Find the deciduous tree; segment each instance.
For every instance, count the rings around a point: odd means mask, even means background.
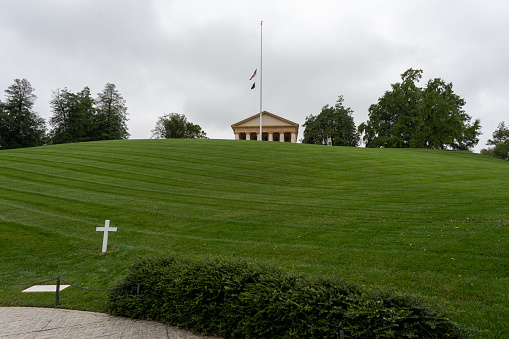
[[[488,139],[487,145],[495,146],[490,148],[481,150],[481,154],[484,154],[496,157],[505,160],[509,160],[509,128],[505,126],[505,122],[501,122],[493,133],[493,139]]]
[[[361,124],[359,128],[367,147],[402,147],[469,150],[477,144],[480,131],[480,123],[478,119],[471,123],[471,117],[462,109],[466,102],[452,91],[452,83],[446,83],[440,78],[430,80],[425,88],[420,88],[415,84],[422,78],[422,70],[408,69],[402,76],[402,82],[391,85],[392,90],[386,92],[377,102],[369,107],[369,118],[367,122]]]
[[[315,144],[325,144],[330,136],[333,146],[357,146],[359,142],[360,138],[352,116],[353,111],[349,108],[344,107],[343,103],[344,101],[343,96],[339,96],[335,106],[325,105],[317,116],[309,115],[304,124],[305,129],[303,135],[302,143]]]
[[[153,133],[152,138],[160,139],[164,138],[168,139],[173,138],[196,139],[206,139],[206,133],[202,130],[200,126],[187,121],[187,119],[184,114],[171,113],[160,116],[157,122],[156,126],[152,132]]]

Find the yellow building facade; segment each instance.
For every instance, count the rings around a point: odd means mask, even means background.
[[[250,117],[232,125],[231,126],[235,135],[235,140],[257,140],[272,141],[297,143],[297,138],[299,125],[298,124],[283,118],[269,112],[263,111],[262,114],[262,134],[260,137],[260,113],[254,115]]]

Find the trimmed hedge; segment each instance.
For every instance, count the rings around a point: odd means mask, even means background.
[[[139,284],[142,292],[137,296],[137,286],[116,290],[110,296],[111,314],[135,318],[159,320],[171,325],[191,329],[197,332],[229,338],[392,338],[396,337],[411,338],[466,338],[467,334],[440,312],[427,305],[423,298],[401,295],[391,292],[365,290],[344,282],[321,279],[312,280],[306,277],[289,274],[279,269],[245,262],[219,259],[209,260],[190,260],[179,258],[141,259],[132,266],[122,285]]]

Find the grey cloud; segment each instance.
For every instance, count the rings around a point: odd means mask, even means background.
[[[51,114],[48,103],[52,90],[65,87],[77,91],[88,85],[94,93],[100,92],[107,82],[115,83],[127,102],[130,114],[129,129],[133,138],[149,138],[158,116],[171,112],[183,113],[193,122],[201,125],[211,138],[234,138],[229,125],[257,112],[258,100],[248,78],[259,64],[260,40],[260,20],[264,20],[263,108],[301,124],[309,114],[317,114],[323,105],[334,103],[338,95],[344,95],[346,105],[352,107],[356,124],[366,121],[368,108],[410,67],[424,69],[423,86],[428,79],[439,77],[454,84],[455,92],[467,101],[466,112],[482,121],[484,135],[477,149],[483,148],[499,121],[508,120],[505,110],[509,85],[507,80],[509,24],[505,17],[509,5],[502,2],[448,1],[361,1],[350,3],[322,0],[307,2],[261,0],[257,3],[223,0],[213,2],[196,0],[106,1],[65,1],[5,0],[0,3],[0,41],[1,49],[0,87],[3,91],[17,78],[27,78],[35,88],[39,99],[35,107],[46,120]]]

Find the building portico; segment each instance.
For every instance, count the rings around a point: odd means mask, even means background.
[[[262,134],[260,137],[260,113],[254,115],[231,126],[234,132],[236,140],[257,140],[272,141],[297,143],[298,128],[298,124],[268,112],[264,111],[262,117]]]

